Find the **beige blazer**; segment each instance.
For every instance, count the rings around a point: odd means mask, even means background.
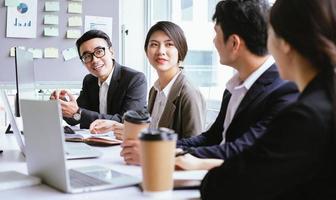
[[[180,73],[174,83],[168,95],[167,102],[159,122],[158,126],[172,129],[178,134],[178,138],[187,138],[196,135],[200,134],[203,130],[205,122],[205,110],[206,108],[204,99],[202,95],[199,90],[192,86],[183,73]],[[152,87],[149,94],[148,107],[149,112],[152,114],[152,112],[157,93],[157,91]]]

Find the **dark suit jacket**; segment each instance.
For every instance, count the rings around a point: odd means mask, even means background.
[[[214,123],[209,130],[200,135],[187,139],[177,141],[177,147],[183,148],[196,147],[193,155],[203,158],[215,158],[226,159],[239,153],[253,145],[257,139],[263,135],[272,118],[281,110],[289,104],[296,100],[298,93],[296,86],[292,83],[282,80],[279,76],[276,66],[272,65],[269,69],[264,72],[256,81],[248,91],[238,107],[234,117],[226,132],[226,143],[221,145],[224,121],[228,104],[231,96],[227,89],[224,93],[220,112]]]
[[[158,124],[159,127],[164,127],[172,129],[177,133],[179,138],[187,138],[193,135],[201,133],[203,129],[204,124],[205,106],[205,102],[203,97],[199,90],[193,87],[186,77],[182,71],[178,76],[173,84],[168,96],[166,105],[163,112]],[[151,114],[152,112],[156,96],[158,92],[152,87],[149,94],[148,109]]]
[[[107,119],[114,120],[118,122],[122,122],[122,115],[128,110],[140,110],[144,109],[146,104],[147,84],[144,74],[127,67],[122,66],[115,62],[113,74],[111,79],[107,97],[107,114],[99,114],[99,93],[98,78],[90,74],[86,75],[83,81],[82,90],[77,100],[78,105],[82,110],[81,114],[80,127],[84,128],[88,128],[93,121],[97,119]],[[71,126],[79,123],[73,119],[66,118],[66,120]]]
[[[240,154],[224,162],[222,166],[210,170],[203,180],[201,188],[202,199],[217,199],[217,197],[222,197],[229,200],[274,200],[332,200],[336,200],[336,178],[335,133],[333,121],[333,112],[336,108],[332,106],[332,101],[325,82],[325,78],[317,77],[306,87],[296,103],[292,104],[284,110],[272,121],[266,134],[258,140],[254,146]]]

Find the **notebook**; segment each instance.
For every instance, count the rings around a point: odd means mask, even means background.
[[[81,143],[66,143],[65,147],[66,151],[65,150],[66,158],[69,159],[75,159],[94,158],[99,157],[103,154],[101,152],[93,148],[88,145]],[[22,137],[21,132],[16,121],[16,119],[13,113],[7,96],[5,91],[2,90],[0,93],[3,101],[4,107],[8,117],[17,143],[23,155],[25,155],[25,148],[24,141]]]
[[[68,193],[75,193],[123,187],[136,185],[141,182],[139,178],[127,175],[102,166],[90,166],[79,168],[67,169],[64,155],[64,138],[63,129],[61,126],[62,121],[61,114],[61,109],[58,101],[21,100],[21,108],[23,119],[23,126],[25,131],[26,153],[28,173],[33,176],[36,176],[41,178],[43,182],[55,188]],[[53,144],[52,148],[50,148],[50,144]]]

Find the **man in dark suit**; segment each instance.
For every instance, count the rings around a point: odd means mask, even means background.
[[[77,100],[72,94],[65,90],[55,91],[51,94],[50,99],[59,99],[62,109],[63,116],[69,125],[75,125],[79,123],[81,128],[88,128],[93,121],[97,119],[109,119],[117,122],[121,122],[123,113],[130,109],[135,110],[139,110],[144,109],[146,104],[147,84],[144,74],[127,67],[119,65],[115,60],[111,41],[107,34],[98,30],[90,30],[82,35],[76,42],[77,49],[81,60],[90,73],[84,78],[81,92]]]
[[[225,160],[238,154],[250,147],[265,133],[267,127],[274,116],[297,98],[298,92],[296,87],[293,83],[285,81],[280,78],[276,67],[273,58],[268,55],[267,48],[267,15],[269,8],[267,1],[236,1],[222,1],[218,3],[213,19],[215,22],[215,34],[214,42],[220,57],[220,63],[235,68],[237,72],[228,82],[223,97],[220,111],[217,118],[208,131],[196,136],[186,139],[178,140],[177,147],[184,149],[188,149],[191,155],[187,155],[176,158],[176,165],[181,168],[186,169],[208,169],[220,164]],[[215,160],[211,159],[197,159],[200,158],[215,158]]]

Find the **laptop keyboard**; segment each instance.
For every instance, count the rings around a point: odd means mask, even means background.
[[[70,169],[69,172],[70,179],[70,183],[71,187],[75,188],[79,188],[92,186],[96,186],[109,184],[109,183],[87,175],[85,174],[72,169]]]

